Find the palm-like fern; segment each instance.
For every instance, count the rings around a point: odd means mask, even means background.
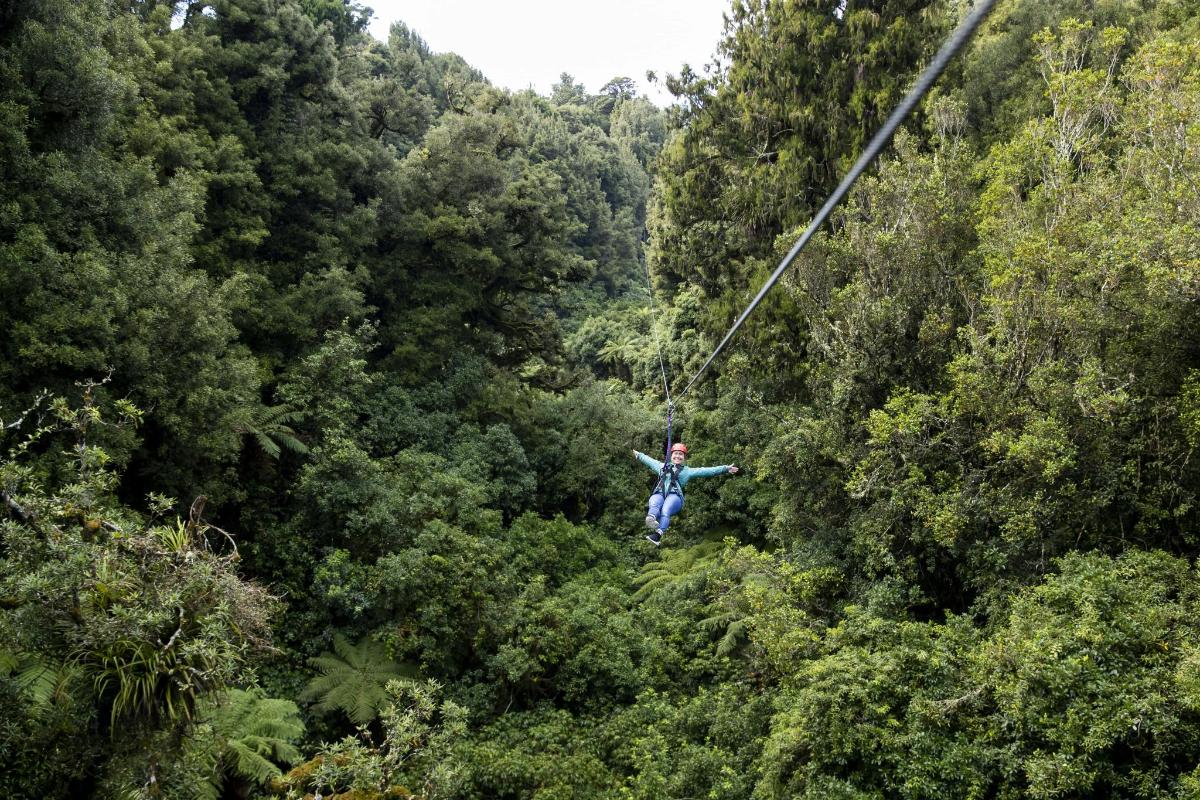
[[[645,564],[634,582],[640,586],[634,596],[635,601],[642,601],[661,587],[686,580],[697,570],[708,566],[724,548],[723,542],[715,541],[706,541],[692,547],[670,551],[663,560]]]
[[[716,652],[717,656],[729,656],[744,641],[747,630],[745,615],[739,611],[727,611],[723,613],[718,613],[700,621],[699,625],[711,634],[724,629],[724,633],[717,646]]]
[[[356,725],[364,725],[375,719],[388,698],[385,686],[389,681],[405,677],[417,677],[417,671],[414,666],[389,660],[383,645],[365,638],[353,646],[340,634],[334,637],[334,653],[326,652],[309,662],[322,673],[310,681],[298,698],[305,702],[318,701],[313,708],[318,711],[343,710]]]
[[[289,425],[303,420],[304,412],[291,410],[286,406],[263,407],[253,412],[249,420],[234,427],[238,433],[251,435],[263,451],[273,459],[279,459],[283,448],[301,454],[309,453],[309,448],[297,438],[296,431]]]
[[[712,615],[700,621],[699,625],[711,634],[724,630],[716,650],[717,656],[729,656],[747,639],[749,613],[746,607],[743,593],[747,586],[754,585],[762,586],[769,583],[768,577],[761,573],[750,573],[742,576],[738,586],[739,591],[727,594],[716,602],[708,606],[708,610],[713,612]]]
[[[71,681],[77,675],[77,670],[69,664],[60,664],[33,654],[16,654],[0,648],[0,675],[10,676],[16,685],[29,701],[34,712],[38,713],[52,705],[64,701],[69,691]]]
[[[644,600],[660,588],[679,583],[693,578],[712,565],[725,547],[725,543],[718,541],[706,541],[689,548],[671,551],[663,560],[646,564],[634,581],[640,586],[634,597],[635,602]],[[708,606],[706,610],[712,615],[699,621],[699,625],[710,634],[720,634],[716,652],[718,656],[730,656],[746,639],[747,629],[747,612],[736,602],[730,607],[715,603]],[[742,584],[757,582],[763,579],[762,575],[752,574],[743,577]]]
[[[616,340],[609,339],[597,352],[596,356],[601,363],[611,368],[615,374],[625,377],[629,377],[631,373],[630,365],[636,362],[640,353],[640,341],[631,335],[627,334]]]
[[[213,728],[219,743],[218,768],[212,779],[211,794],[214,799],[218,797],[226,775],[234,776],[260,785],[283,774],[279,764],[291,765],[301,760],[301,752],[292,744],[303,735],[304,729],[296,704],[290,701],[265,697],[261,690],[235,690],[229,692],[223,703],[206,706],[204,716]]]

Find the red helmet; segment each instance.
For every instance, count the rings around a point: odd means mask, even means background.
[[[688,453],[688,447],[683,443],[675,443],[671,448],[671,453],[680,452],[686,457]]]

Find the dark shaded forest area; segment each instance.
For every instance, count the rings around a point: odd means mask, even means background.
[[[739,464],[739,474],[689,483],[687,505],[657,549],[642,537],[650,474],[629,452],[663,453],[666,415],[663,374],[676,392],[692,376],[970,5],[970,0],[734,0],[712,62],[664,78],[678,103],[660,110],[624,75],[592,94],[565,73],[548,97],[499,89],[457,55],[436,53],[402,23],[381,43],[366,33],[370,10],[349,0],[0,0],[0,796],[16,798],[572,798],[1200,798],[1200,464],[1200,3],[1196,0],[1003,0],[894,141],[672,418],[693,465]]]

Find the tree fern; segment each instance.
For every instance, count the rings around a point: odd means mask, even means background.
[[[724,548],[723,542],[707,541],[691,547],[670,551],[663,560],[646,564],[634,580],[639,587],[632,598],[638,602],[644,600],[660,588],[689,579],[700,569],[708,566]]]
[[[621,375],[630,376],[630,364],[636,363],[641,352],[639,340],[630,335],[626,335],[617,340],[609,340],[597,351],[596,356],[599,361]]]
[[[298,422],[305,416],[304,412],[292,410],[282,406],[264,407],[251,414],[251,419],[235,427],[238,433],[251,435],[262,450],[273,459],[278,459],[284,448],[299,454],[306,454],[310,449],[296,435],[296,431],[288,424]]]
[[[207,704],[204,715],[213,728],[219,743],[218,767],[213,777],[213,797],[218,796],[226,776],[234,776],[260,785],[283,774],[279,764],[290,765],[301,760],[301,752],[292,744],[304,734],[304,726],[295,703],[287,700],[268,698],[259,690],[235,690],[230,691],[222,704]]]
[[[737,584],[736,591],[726,592],[706,608],[712,615],[700,621],[699,625],[711,635],[723,631],[720,639],[717,644],[716,654],[723,657],[732,655],[747,638],[749,612],[745,599],[745,591],[748,586],[764,587],[770,583],[770,577],[762,573],[752,572],[742,576]]]
[[[721,656],[727,656],[732,654],[745,638],[747,627],[746,619],[739,612],[725,612],[706,618],[699,623],[705,630],[711,633],[724,629],[724,633],[717,646],[716,655]]]
[[[726,627],[731,623],[737,620],[740,616],[737,612],[729,611],[730,612],[719,613],[704,619],[699,622],[700,627],[711,633]]]
[[[318,700],[313,709],[322,712],[336,710],[344,711],[356,725],[364,725],[375,719],[388,698],[385,687],[389,681],[404,677],[416,677],[417,671],[413,665],[390,661],[382,644],[364,638],[356,645],[352,645],[340,634],[334,638],[334,653],[325,652],[319,657],[310,659],[310,663],[322,673],[311,680],[298,698],[306,702]]]
[[[69,690],[69,685],[77,671],[69,665],[64,665],[30,654],[18,655],[6,652],[0,652],[0,671],[9,673],[17,686],[28,699],[35,714],[63,700]]]
[[[301,754],[293,744],[305,733],[298,706],[290,701],[267,698],[260,688],[245,690],[234,689],[207,695],[198,702],[194,718],[186,728],[162,729],[146,734],[137,748],[123,751],[110,765],[94,796],[130,800],[147,800],[158,797],[180,800],[219,800],[223,797],[259,797],[269,781],[283,776],[283,768],[301,760]],[[148,752],[156,753],[153,769],[154,781],[148,781],[146,758]]]
[[[712,565],[725,547],[725,542],[706,541],[692,547],[671,552],[663,560],[646,564],[635,579],[640,588],[634,595],[634,601],[642,601],[661,588],[677,584],[695,577]],[[717,656],[727,656],[733,654],[740,644],[745,641],[747,631],[746,612],[738,603],[734,608],[722,610],[720,606],[714,604],[707,608],[713,615],[699,621],[700,627],[711,634],[723,631],[716,650]],[[741,584],[757,583],[765,580],[765,576],[755,573],[742,577]]]

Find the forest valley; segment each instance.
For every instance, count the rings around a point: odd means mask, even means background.
[[[666,410],[662,371],[675,391],[700,365],[969,7],[970,0],[734,0],[711,63],[662,78],[678,102],[660,110],[624,75],[591,94],[566,73],[548,96],[499,89],[456,54],[435,53],[403,23],[382,43],[366,34],[370,9],[349,0],[0,0],[0,796],[7,798],[399,798],[583,800],[590,798],[1200,798],[1200,0],[1002,0],[891,144],[673,416],[694,465],[739,464],[740,474],[697,481],[659,549],[642,538],[652,476],[629,452],[663,453]]]

